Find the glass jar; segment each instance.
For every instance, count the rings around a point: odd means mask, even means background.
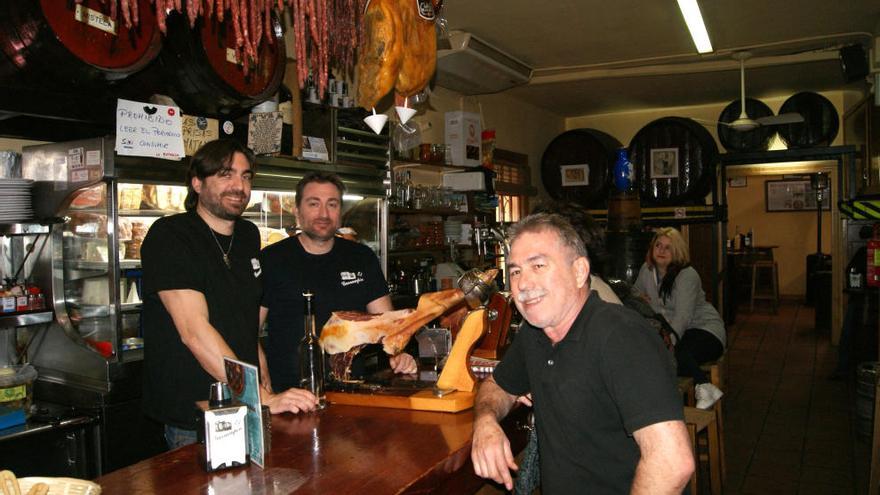
[[[432,161],[435,163],[441,164],[445,163],[445,145],[441,144],[432,144]]]
[[[422,143],[419,148],[420,152],[419,157],[420,161],[428,163],[432,161],[433,157],[432,153],[433,147],[431,143]]]

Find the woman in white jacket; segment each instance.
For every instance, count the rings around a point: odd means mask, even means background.
[[[719,389],[710,383],[708,377],[700,368],[701,364],[718,359],[723,354],[726,343],[726,334],[723,321],[715,308],[707,302],[698,273],[690,264],[688,248],[679,231],[670,227],[656,230],[644,263],[641,267],[635,286],[656,312],[662,314],[675,332],[675,352],[679,375],[693,377],[696,388],[697,408],[708,409],[723,395]]]

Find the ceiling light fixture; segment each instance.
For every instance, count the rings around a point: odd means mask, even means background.
[[[689,30],[695,45],[699,53],[708,53],[713,51],[713,49],[704,23],[697,0],[678,0],[678,4]]]

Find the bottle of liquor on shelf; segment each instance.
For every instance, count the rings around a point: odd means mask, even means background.
[[[744,236],[743,241],[744,248],[749,249],[753,247],[752,242],[753,236],[753,232],[751,228],[748,233]]]
[[[313,294],[310,290],[303,293],[304,299],[304,331],[304,336],[299,346],[301,387],[315,394],[319,401],[318,408],[323,409],[326,405],[326,398],[324,390],[325,375],[324,370],[324,353],[318,342],[315,318],[313,308]]]
[[[404,188],[403,199],[404,203],[403,206],[407,208],[414,208],[414,204],[415,187],[413,183],[410,171],[407,170],[404,184]]]

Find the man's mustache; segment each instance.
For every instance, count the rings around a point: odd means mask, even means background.
[[[516,296],[516,301],[521,303],[538,298],[542,297],[546,295],[547,291],[543,289],[534,289],[530,290],[520,291]]]

